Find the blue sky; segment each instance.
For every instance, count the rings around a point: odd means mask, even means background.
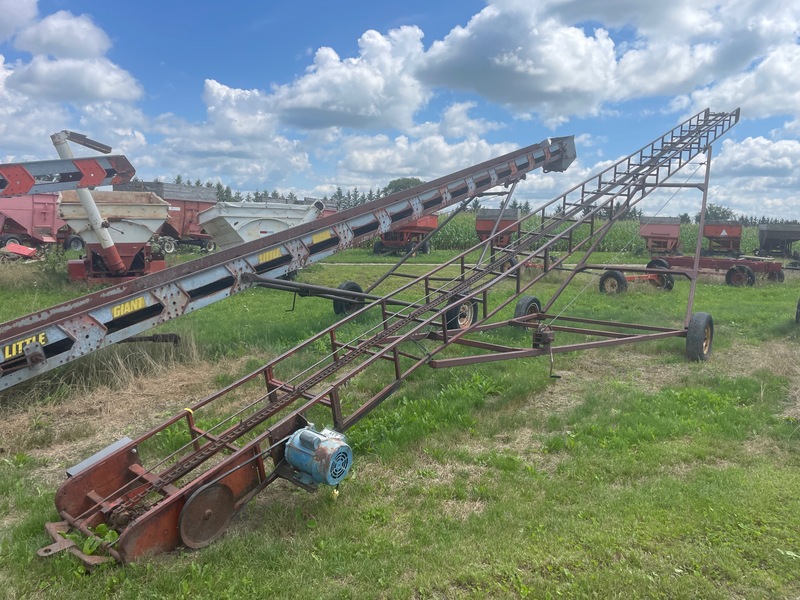
[[[685,118],[707,107],[719,112],[742,108],[742,120],[715,148],[709,201],[745,214],[800,219],[800,44],[800,6],[769,0],[721,3],[711,0],[674,0],[669,3],[646,3],[635,0],[510,0],[383,3],[298,0],[290,2],[159,2],[103,3],[75,0],[0,0],[0,162],[54,158],[49,135],[64,128],[84,133],[127,155],[142,178],[218,180],[240,191],[269,190],[320,197],[340,188],[379,188],[398,176],[432,179],[551,136],[576,135],[579,160],[564,174],[536,174],[518,188],[518,198],[536,203],[550,199],[664,133]],[[696,213],[699,195],[686,191],[673,197],[660,214]],[[651,199],[641,208],[653,215],[666,199]]]

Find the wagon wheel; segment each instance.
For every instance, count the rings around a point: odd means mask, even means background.
[[[755,275],[751,269],[744,265],[736,265],[728,270],[726,274],[725,280],[727,284],[736,287],[749,286],[753,286],[755,282]]]
[[[747,265],[743,265],[739,268],[746,274],[746,282],[745,282],[747,286],[752,286],[755,284],[756,278],[755,274],[750,267],[746,266]]]
[[[83,239],[76,235],[70,235],[66,240],[64,244],[65,250],[80,251],[84,249],[84,243]]]
[[[517,260],[513,257],[509,258],[509,259],[502,263],[501,267],[501,271],[504,273],[507,272],[517,265]]]
[[[168,254],[174,254],[177,250],[177,245],[174,239],[168,238],[163,238],[161,241],[161,245],[164,252]]]
[[[627,280],[622,272],[615,270],[611,270],[604,273],[601,277],[599,283],[600,292],[608,294],[615,294],[624,293],[627,289]]]
[[[363,300],[353,299],[355,300],[343,299],[333,299],[333,308],[336,315],[347,315],[359,309],[363,304]],[[346,281],[338,286],[338,289],[353,292],[363,293],[363,290],[360,285],[352,281]]]
[[[671,291],[674,287],[674,279],[672,275],[668,273],[660,273],[656,274],[656,278],[649,280],[652,285],[657,288],[666,291]]]
[[[515,308],[514,317],[515,319],[531,315],[541,313],[541,304],[538,298],[531,296],[521,296]]]
[[[477,321],[478,313],[477,301],[473,298],[466,300],[461,296],[456,296],[451,304],[445,312],[445,316],[448,329],[466,329]]]
[[[195,549],[204,547],[220,537],[226,530],[235,512],[235,502],[233,493],[227,485],[221,484],[217,484],[201,488],[191,495],[181,511],[179,519],[179,532],[183,544],[190,548]]]
[[[784,282],[785,278],[784,270],[780,269],[777,271],[768,272],[767,279],[769,281],[780,283]]]
[[[661,258],[657,258],[649,261],[646,266],[647,269],[654,268],[669,269],[670,267],[669,263],[665,259]]]
[[[692,315],[687,329],[686,342],[686,350],[687,356],[690,361],[703,361],[707,360],[712,350],[714,330],[713,319],[709,313],[699,312]]]

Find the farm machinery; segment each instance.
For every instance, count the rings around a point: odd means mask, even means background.
[[[157,242],[166,254],[171,254],[177,251],[178,247],[184,245],[196,246],[207,251],[213,251],[217,244],[200,224],[198,214],[217,204],[217,194],[215,189],[203,186],[175,184],[155,181],[135,181],[128,183],[114,185],[114,191],[131,192],[152,192],[170,205],[166,221],[157,232]]]
[[[28,194],[5,198],[0,205],[0,247],[9,244],[23,244],[37,246],[52,244],[62,245],[66,249],[80,251],[85,245],[81,237],[75,234],[57,212],[57,194]]]
[[[51,140],[61,160],[0,165],[0,210],[3,195],[8,197],[11,205],[18,201],[15,197],[31,194],[58,193],[58,199],[53,203],[54,213],[50,219],[54,223],[64,223],[76,234],[66,240],[72,249],[86,248],[84,259],[71,261],[68,266],[70,277],[74,280],[110,281],[117,282],[164,268],[163,256],[151,256],[146,245],[151,235],[166,220],[168,204],[151,194],[133,194],[127,197],[125,192],[105,192],[89,191],[98,186],[121,184],[129,181],[136,172],[124,156],[107,156],[75,158],[69,145],[72,142],[107,155],[112,151],[110,147],[80,134],[66,130],[52,135]]]
[[[628,157],[536,209],[512,226],[520,235],[495,254],[490,250],[510,228],[500,229],[470,249],[421,276],[392,272],[406,281],[389,294],[376,294],[374,284],[363,291],[355,281],[333,288],[283,280],[276,277],[293,266],[295,244],[326,255],[343,243],[373,235],[396,216],[398,221],[418,219],[423,209],[437,211],[447,202],[469,203],[490,187],[506,183],[509,198],[526,173],[548,161],[531,148],[381,200],[380,207],[350,209],[337,219],[321,219],[244,246],[224,285],[208,292],[220,295],[232,285],[253,286],[330,299],[342,319],[235,382],[193,404],[136,439],[122,439],[70,469],[55,498],[60,521],[46,525],[54,543],[38,551],[44,557],[66,549],[90,566],[109,559],[125,563],[180,547],[201,548],[221,537],[240,508],[278,479],[307,490],[342,482],[354,460],[344,433],[399,389],[405,380],[424,368],[443,368],[513,359],[545,357],[587,349],[671,338],[684,338],[689,360],[706,360],[712,350],[714,323],[710,314],[692,311],[698,269],[683,273],[692,283],[681,327],[629,323],[566,315],[553,309],[558,298],[579,274],[610,269],[587,261],[612,225],[689,163],[705,153],[706,181],[695,186],[703,192],[701,215],[705,214],[712,144],[738,122],[739,110],[728,113],[701,112]],[[161,287],[135,290],[144,307],[126,314],[155,317],[158,310],[149,293],[176,300],[175,315],[192,300],[167,295],[167,282]],[[558,270],[565,276],[550,299],[539,299],[529,293],[548,273]],[[556,147],[549,143],[551,168],[563,169],[574,159],[564,138]],[[95,542],[97,553],[89,556],[62,534],[75,529]],[[543,272],[528,282],[519,276],[524,261],[540,259]],[[369,382],[369,393],[348,387],[356,378]],[[329,420],[331,428],[315,428],[311,418]],[[170,270],[149,277],[180,277],[182,272]],[[196,261],[205,266],[228,251]],[[482,258],[469,264],[466,259],[478,251]],[[565,258],[575,256],[575,267],[566,267]],[[589,236],[577,236],[577,228],[589,229]],[[504,271],[503,264],[513,257],[515,265]]]
[[[61,159],[55,160],[0,164],[0,227],[2,244],[13,243],[63,243],[68,249],[81,250],[84,244],[80,237],[73,234],[56,212],[56,197],[59,192],[65,190],[80,190],[84,193],[90,188],[129,181],[136,172],[125,156],[120,155],[74,158],[66,145],[67,139],[109,155],[110,148],[75,132],[62,132],[52,137]]]
[[[294,204],[286,202],[218,202],[198,214],[199,225],[210,234],[216,244],[225,249],[274,234],[317,219],[323,212],[325,208],[323,201],[318,200],[310,204]]]
[[[414,253],[418,247],[420,252],[426,254],[430,253],[430,238],[432,234],[440,229],[438,214],[428,214],[406,225],[381,234],[379,239],[373,245],[373,254],[381,254],[389,252],[397,252],[409,254]]]
[[[783,266],[781,262],[765,260],[759,256],[747,256],[740,253],[743,225],[730,221],[710,221],[702,224],[699,231],[708,242],[707,248],[698,247],[699,257],[698,267],[704,275],[724,275],[726,284],[737,287],[754,285],[759,274],[769,281],[784,282]],[[641,217],[640,222],[640,234],[653,258],[646,267],[661,269],[690,269],[695,265],[695,256],[680,256],[680,219],[668,217]],[[663,279],[652,279],[652,275],[627,275],[619,270],[600,284],[601,291],[612,293],[624,291],[626,287],[623,278],[629,281],[644,277],[659,287],[671,290],[674,282],[669,274],[662,274]]]
[[[793,244],[800,239],[800,225],[796,224],[758,224],[759,246],[756,252],[759,256],[772,256],[800,260],[800,256],[797,252],[793,251]],[[800,268],[800,267],[793,265],[793,268]]]
[[[450,206],[462,204],[493,188],[502,186],[535,170],[562,171],[576,158],[573,137],[552,138],[458,172],[344,211],[339,212],[184,263],[103,289],[0,325],[0,346],[4,350],[0,367],[0,391],[80,358],[92,352],[138,335],[146,330],[255,286],[244,279],[245,272],[278,278],[388,231]]]

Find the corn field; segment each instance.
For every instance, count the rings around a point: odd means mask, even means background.
[[[433,246],[438,249],[457,250],[467,249],[479,241],[475,230],[475,213],[462,213],[449,222],[433,239]],[[625,252],[637,254],[646,254],[645,240],[639,235],[639,220],[628,220],[615,223],[600,244],[598,250],[602,252]],[[681,224],[680,246],[682,253],[693,254],[698,230],[698,224]],[[744,227],[742,233],[741,252],[752,253],[759,245],[757,227]],[[588,224],[579,227],[574,237],[576,242],[585,238],[589,233]],[[535,226],[533,217],[528,228]],[[556,248],[562,251],[566,248]]]

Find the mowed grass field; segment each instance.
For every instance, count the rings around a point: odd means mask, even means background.
[[[543,358],[416,372],[400,390],[347,433],[356,457],[352,471],[334,495],[329,487],[310,494],[281,481],[271,486],[237,514],[225,536],[202,550],[164,554],[126,566],[106,565],[88,574],[69,553],[44,560],[35,551],[49,542],[43,524],[58,519],[52,499],[66,469],[123,436],[136,436],[336,321],[329,301],[264,290],[251,290],[160,327],[182,335],[179,347],[122,343],[0,394],[0,588],[6,598],[590,598],[787,598],[800,596],[800,342],[795,321],[800,277],[789,271],[783,284],[760,281],[752,288],[732,288],[707,277],[697,287],[695,310],[712,314],[716,330],[713,354],[707,363],[687,363],[683,338],[557,355],[552,366]],[[674,327],[683,324],[689,284],[681,279],[669,293],[632,283],[625,295],[600,295],[596,277],[583,275],[570,285],[552,311],[571,315]],[[82,294],[85,290],[34,268],[0,265],[0,317],[3,321]],[[300,281],[335,286],[348,279],[368,286],[385,271],[363,251],[363,260],[351,253],[300,272]],[[559,286],[559,275],[552,275],[531,292],[547,300]],[[406,270],[422,273],[442,257],[416,256]],[[516,330],[496,334],[491,341],[526,344],[526,333]],[[356,380],[349,393],[366,394],[377,382]],[[614,262],[641,262],[641,257],[616,256]]]

